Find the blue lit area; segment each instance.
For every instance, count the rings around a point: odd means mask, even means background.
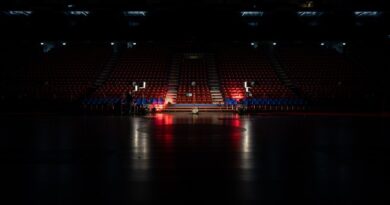
[[[357,17],[377,17],[381,15],[383,13],[379,11],[355,11],[354,14]]]
[[[260,17],[264,15],[264,12],[262,11],[242,11],[241,14],[242,17]]]
[[[7,11],[6,14],[12,16],[30,16],[33,12],[29,10],[25,11],[21,10],[9,10],[11,11]]]
[[[303,17],[312,17],[321,16],[325,13],[324,12],[312,11],[298,11],[297,14],[298,16]]]
[[[140,17],[145,16],[147,15],[147,11],[124,11],[123,14],[125,16],[134,16],[132,17],[137,16],[142,16]]]
[[[65,14],[69,16],[88,16],[90,13],[90,11],[66,11]]]

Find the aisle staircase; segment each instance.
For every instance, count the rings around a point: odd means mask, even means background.
[[[293,92],[297,97],[301,98],[303,97],[300,91],[291,80],[288,76],[283,68],[282,64],[279,61],[275,53],[274,54],[274,50],[271,49],[269,52],[267,52],[269,58],[273,69],[281,82]]]
[[[112,71],[115,67],[118,61],[119,56],[119,52],[113,52],[112,55],[103,68],[101,73],[99,75],[95,81],[93,85],[93,88],[97,88],[104,84],[105,82],[109,77]]]
[[[116,50],[112,52],[111,56],[103,67],[102,70],[95,80],[92,85],[87,91],[84,97],[87,97],[93,93],[101,86],[107,81],[111,74],[117,64],[121,54],[121,52],[117,50]]]
[[[172,62],[169,75],[168,86],[167,101],[172,103],[166,107],[164,111],[167,112],[191,112],[195,107],[199,109],[199,112],[221,112],[232,111],[231,108],[226,108],[223,104],[223,99],[222,95],[220,91],[220,86],[219,79],[216,66],[214,54],[205,54],[203,55],[206,61],[207,67],[207,86],[209,87],[210,93],[203,93],[206,94],[210,94],[212,99],[212,104],[176,104],[176,100],[178,94],[180,70],[180,66],[181,58],[184,56],[180,54],[175,54],[172,59]]]
[[[176,104],[177,93],[178,91],[179,75],[180,57],[182,57],[178,54],[174,54],[172,58],[172,61],[169,73],[168,82],[168,91],[166,97],[166,102],[170,102],[172,104]]]
[[[212,104],[223,104],[223,99],[222,94],[220,90],[220,84],[216,66],[214,54],[207,54],[206,57],[208,64],[208,82],[212,99]]]

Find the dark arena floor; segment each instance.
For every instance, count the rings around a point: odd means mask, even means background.
[[[388,204],[388,193],[385,188],[389,180],[384,167],[389,161],[387,152],[390,133],[388,116],[306,114],[288,115],[262,115],[244,116],[228,113],[201,113],[197,116],[186,113],[167,113],[141,117],[125,116],[79,116],[37,115],[4,115],[0,117],[1,149],[1,183],[7,194],[2,197],[4,201],[11,200],[13,204],[167,204],[172,203],[221,204],[225,203],[242,204],[353,204],[359,203],[374,204]]]

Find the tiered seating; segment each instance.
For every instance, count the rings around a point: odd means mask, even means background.
[[[73,101],[85,94],[87,90],[92,84],[101,70],[109,56],[110,53],[108,49],[94,47],[89,45],[88,47],[79,46],[75,47],[58,48],[46,54],[42,54],[41,59],[37,62],[33,62],[23,68],[15,70],[10,69],[11,73],[7,76],[6,87],[1,87],[9,96],[16,97],[20,99],[37,100],[48,100]]]
[[[198,104],[211,104],[212,100],[210,92],[208,85],[208,71],[207,62],[201,54],[189,54],[184,56],[181,63],[179,83],[178,92],[176,103],[181,104],[197,103]],[[186,96],[186,93],[192,93],[192,97]],[[195,86],[190,85],[192,82],[196,82]]]
[[[301,91],[305,96],[313,101],[321,102],[338,101],[336,102],[349,101],[359,96],[361,97],[370,92],[367,85],[370,85],[366,74],[357,66],[355,66],[346,61],[344,57],[334,51],[308,47],[301,47],[299,48],[281,48],[278,53],[279,58],[289,77]]]
[[[265,55],[258,51],[251,50],[246,48],[238,48],[234,50],[226,50],[219,52],[218,59],[217,59],[220,82],[221,82],[221,90],[225,98],[229,98],[237,100],[245,98],[245,93],[244,82],[247,81],[249,86],[252,81],[256,83],[250,90],[253,98],[261,98],[265,99],[272,98],[295,98],[294,94],[280,82],[268,59],[267,59]]]
[[[137,83],[141,87],[143,82],[146,82],[146,89],[141,89],[137,92],[133,92],[133,97],[138,98],[155,99],[163,98],[164,100],[167,92],[167,72],[169,59],[163,51],[154,48],[142,47],[144,48],[129,49],[124,52],[120,58],[118,63],[115,67],[106,83],[102,86],[93,94],[92,98],[121,98],[123,94],[134,90],[133,82]]]

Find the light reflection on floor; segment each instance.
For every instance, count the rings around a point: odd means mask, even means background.
[[[3,182],[15,195],[26,196],[13,198],[39,204],[53,204],[53,200],[61,199],[63,205],[80,202],[105,204],[142,203],[152,204],[165,202],[191,200],[256,204],[274,204],[278,202],[297,202],[309,204],[332,204],[370,200],[380,204],[385,200],[385,193],[381,187],[385,174],[383,167],[387,158],[384,151],[388,147],[389,119],[373,118],[297,116],[240,116],[229,113],[202,113],[198,115],[187,113],[169,113],[152,115],[144,117],[118,117],[96,116],[71,117],[47,116],[36,118],[30,116],[1,118],[2,148],[3,170],[5,178]],[[24,129],[12,129],[17,125],[22,125]],[[19,188],[27,187],[24,191]]]

